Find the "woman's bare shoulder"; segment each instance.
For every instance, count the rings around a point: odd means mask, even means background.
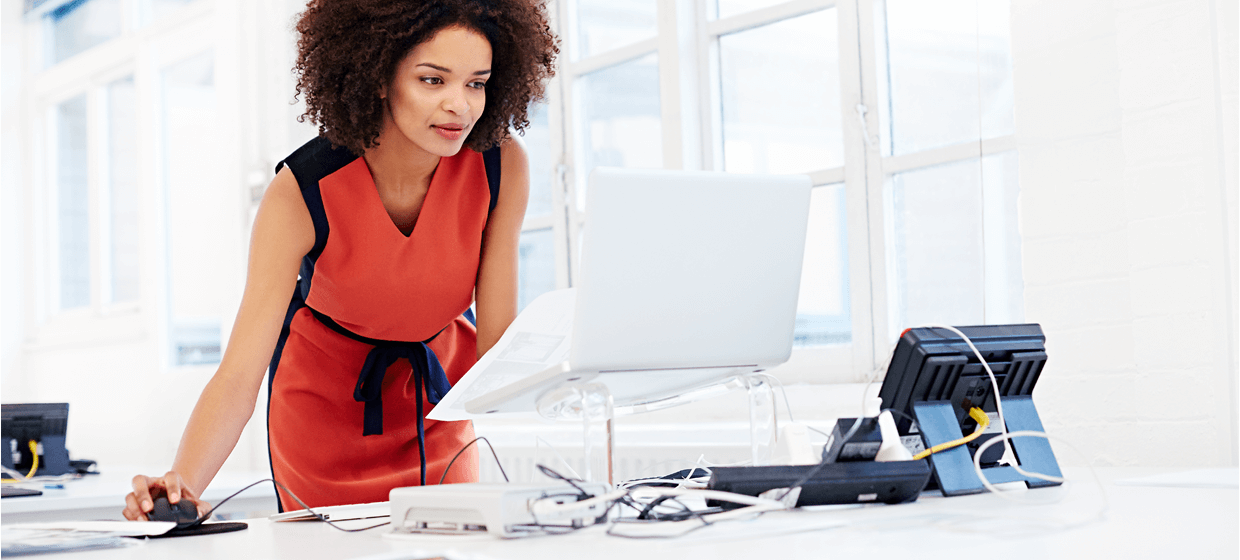
[[[286,166],[280,170],[265,191],[256,216],[254,226],[255,239],[251,243],[275,243],[306,254],[313,247],[315,240],[314,226],[297,180],[290,169]]]

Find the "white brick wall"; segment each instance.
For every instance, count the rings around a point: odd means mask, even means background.
[[[1051,359],[1036,398],[1047,429],[1074,442],[1095,465],[1233,465],[1237,463],[1236,390],[1237,282],[1236,229],[1237,27],[1234,0],[1065,1],[1013,0],[1012,15],[1017,145],[1020,152],[1021,208],[1027,320],[1043,323]],[[1060,449],[1063,462],[1079,463],[1086,460]]]

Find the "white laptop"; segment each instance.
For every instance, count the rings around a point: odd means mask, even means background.
[[[617,407],[629,407],[666,399],[747,373],[761,371],[785,362],[791,352],[812,184],[807,176],[728,174],[724,173],[597,168],[591,173],[568,361],[465,402],[466,411],[475,413],[532,411],[539,396],[569,382],[601,382],[607,385]]]

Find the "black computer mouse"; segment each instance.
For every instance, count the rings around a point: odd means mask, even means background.
[[[181,529],[195,525],[199,519],[197,509],[193,502],[184,499],[172,505],[166,496],[162,496],[154,500],[153,509],[146,514],[149,521],[176,522],[176,529]]]

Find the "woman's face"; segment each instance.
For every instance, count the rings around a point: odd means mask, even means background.
[[[383,91],[386,102],[385,119],[379,140],[381,144],[392,142],[398,145],[406,143],[437,156],[444,157],[455,155],[461,148],[466,138],[483,112],[485,104],[485,85],[491,74],[492,51],[488,40],[478,32],[464,27],[452,26],[440,30],[429,40],[413,48],[398,64],[391,83]]]

